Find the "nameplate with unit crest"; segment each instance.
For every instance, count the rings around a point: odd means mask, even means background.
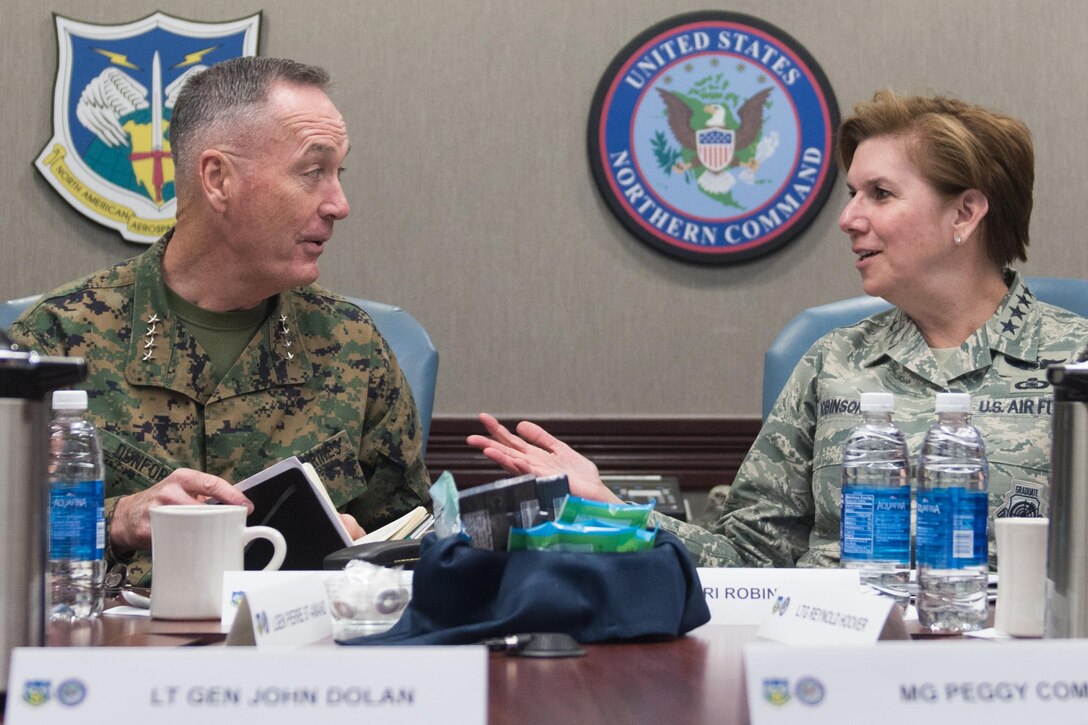
[[[706,601],[711,614],[711,624],[740,625],[761,625],[770,614],[780,594],[779,589],[784,586],[815,585],[847,590],[855,592],[859,590],[860,580],[856,570],[836,569],[711,568],[699,568],[698,572]]]
[[[5,722],[11,725],[117,721],[120,706],[124,717],[134,722],[199,723],[203,725],[236,725],[241,722],[259,722],[263,725],[294,725],[299,722],[393,724],[455,721],[482,725],[486,722],[488,652],[484,646],[428,647],[424,656],[415,647],[222,648],[224,647],[182,647],[16,648],[12,653]]]
[[[884,642],[868,647],[819,646],[793,647],[767,642],[745,644],[743,654],[750,722],[754,725],[772,725],[803,722],[807,725],[878,722],[882,725],[944,725],[983,722],[987,725],[1022,725],[1027,722],[1054,723],[1082,723],[1088,710],[1088,644],[1083,640],[1025,640],[1013,642],[942,641]]]

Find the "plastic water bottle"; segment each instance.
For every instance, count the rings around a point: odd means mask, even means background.
[[[841,543],[841,566],[857,570],[862,582],[893,598],[904,607],[909,601],[911,489],[909,471],[909,453],[903,434],[893,423],[894,397],[891,393],[861,393],[860,400],[862,422],[851,431],[844,447],[842,472]]]
[[[971,397],[962,393],[939,393],[936,397],[937,420],[926,435],[920,456],[917,501],[917,556],[919,587],[917,605],[920,625],[928,631],[952,633],[984,628],[988,607],[988,466],[981,434],[970,423]]]
[[[101,613],[103,605],[105,527],[104,522],[104,469],[101,447],[94,425],[86,419],[87,393],[81,391],[54,391],[53,396],[54,416],[50,426],[49,457],[49,613],[52,621],[78,621],[92,618]]]

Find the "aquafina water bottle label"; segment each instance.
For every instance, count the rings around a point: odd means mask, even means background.
[[[842,560],[847,561],[874,561],[898,563],[908,566],[910,561],[910,510],[911,492],[909,484],[897,488],[856,486],[843,487],[842,519]]]
[[[69,559],[78,560],[93,560],[104,558],[105,536],[103,520],[103,505],[104,481],[98,480],[63,484],[54,483],[51,487],[49,512],[50,538],[49,558],[53,560]]]
[[[919,566],[926,566],[935,569],[958,569],[970,567],[985,566],[988,560],[987,531],[988,499],[986,491],[972,491],[961,488],[951,487],[919,492],[917,499],[917,558]]]

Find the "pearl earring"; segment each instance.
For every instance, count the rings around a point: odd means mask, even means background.
[[[953,239],[955,245],[960,246],[963,242],[963,238],[959,235],[955,235]]]

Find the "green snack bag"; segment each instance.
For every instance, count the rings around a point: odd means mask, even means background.
[[[606,503],[568,495],[557,520],[562,523],[579,523],[594,521],[600,524],[623,527],[630,526],[645,528],[655,504],[622,504]]]
[[[444,471],[429,489],[432,500],[432,506],[435,519],[434,530],[438,538],[443,538],[463,532],[459,508],[459,495],[452,474],[448,471]]]
[[[643,551],[653,548],[657,529],[651,531],[640,527],[605,524],[594,522],[582,524],[568,524],[553,522],[546,522],[527,529],[511,529],[508,545],[509,551],[526,550],[539,550],[590,553],[613,553]]]

